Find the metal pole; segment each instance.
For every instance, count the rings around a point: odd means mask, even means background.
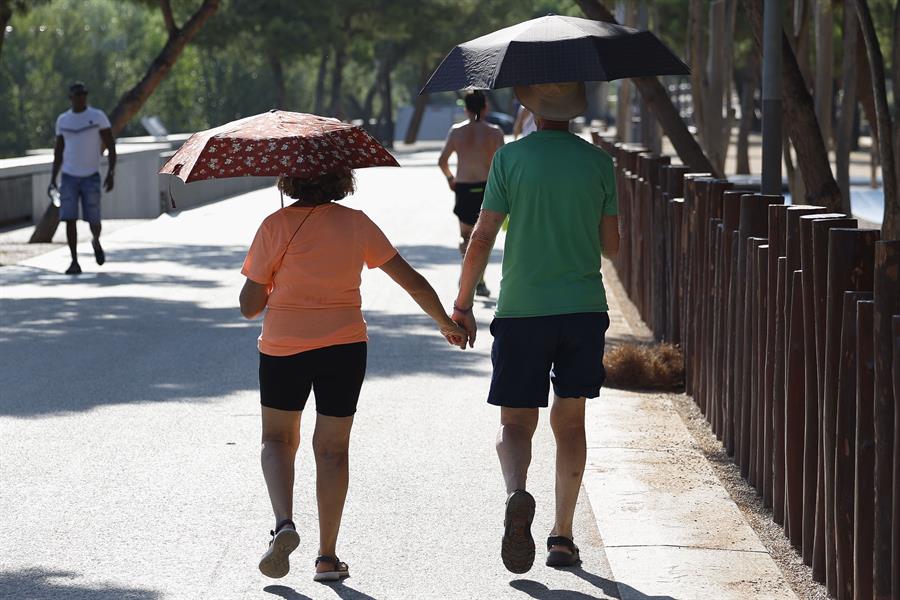
[[[782,11],[781,0],[765,0],[764,9],[763,59],[762,102],[763,106],[762,169],[762,194],[780,194],[782,190],[782,176],[781,172],[782,160],[782,87],[781,83],[782,45]]]

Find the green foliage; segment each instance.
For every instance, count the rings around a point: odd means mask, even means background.
[[[319,63],[323,54],[329,59],[324,88],[328,102],[334,54],[341,49],[346,57],[341,90],[346,119],[361,118],[364,108],[380,115],[380,94],[373,94],[379,69],[388,66],[391,73],[393,107],[413,101],[422,81],[423,64],[430,72],[454,45],[515,23],[550,13],[583,16],[574,0],[332,0],[308,3],[299,0],[221,0],[220,8],[190,44],[138,115],[158,115],[172,132],[195,131],[272,108],[280,94],[277,72],[281,72],[286,109],[307,112],[313,111]],[[91,90],[90,102],[110,112],[122,95],[139,81],[168,39],[159,0],[0,0],[0,4],[15,9],[0,57],[0,156],[18,155],[30,148],[52,146],[56,116],[68,108],[66,85],[77,78],[85,81]],[[687,0],[653,0],[657,18],[654,29],[676,52],[683,53],[686,44]],[[881,37],[889,43],[892,0],[870,0]],[[740,68],[753,48],[743,16],[739,10],[735,68]],[[174,18],[179,27],[197,10],[202,0],[171,0]],[[501,90],[491,96],[496,107],[510,110],[510,92]],[[135,118],[122,135],[144,135]],[[432,102],[454,102],[453,93],[432,98]],[[606,0],[606,7],[614,8],[616,1]]]

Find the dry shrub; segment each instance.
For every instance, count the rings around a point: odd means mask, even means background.
[[[606,385],[613,388],[643,390],[677,390],[682,388],[684,383],[684,365],[682,351],[677,347],[670,344],[640,345],[632,344],[622,344],[609,349],[605,354],[603,363],[607,374]]]

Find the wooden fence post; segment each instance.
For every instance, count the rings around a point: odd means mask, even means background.
[[[854,481],[856,428],[857,324],[857,302],[872,299],[873,293],[845,291],[843,296],[839,374],[836,413],[836,442],[834,484],[834,522],[836,578],[836,597],[840,600],[853,600],[853,576]]]
[[[897,524],[892,524],[892,511],[894,506],[893,491],[898,482],[893,483],[894,429],[895,415],[892,389],[892,341],[891,320],[900,310],[900,240],[878,242],[875,247],[874,309],[873,334],[875,345],[874,385],[875,389],[875,463],[874,584],[876,597],[892,597],[892,574],[899,556],[892,560],[892,536],[900,534],[894,530]]]
[[[779,275],[778,259],[785,256],[786,212],[789,206],[782,204],[769,205],[768,225],[768,236],[769,241],[768,262],[766,328],[767,327],[764,367],[764,401],[768,409],[766,420],[765,439],[764,446],[766,450],[767,472],[770,476],[768,483],[764,480],[763,498],[764,506],[773,507],[773,520],[779,525],[783,525],[783,479],[780,483],[778,478],[783,477],[783,372],[784,364],[783,342],[779,353],[777,339],[779,332],[777,326],[779,312],[783,312],[784,301],[778,299],[779,282],[784,273]],[[779,469],[779,459],[782,463]]]
[[[776,311],[775,330],[775,368],[773,390],[773,481],[772,490],[773,518],[776,524],[784,526],[786,522],[785,517],[785,362],[783,358],[786,354],[785,315],[783,308],[785,301],[786,257],[782,256],[777,259],[776,303],[778,307]]]
[[[857,354],[856,433],[855,458],[853,558],[854,588],[854,600],[871,600],[874,595],[873,562],[874,536],[874,479],[875,463],[874,414],[874,359],[875,349],[873,335],[874,301],[859,301],[857,305]]]
[[[821,442],[824,461],[824,485],[819,485],[822,493],[817,496],[824,499],[824,511],[822,521],[825,540],[816,542],[815,556],[822,560],[827,588],[832,595],[836,594],[837,588],[834,529],[834,466],[836,447],[836,411],[840,366],[840,327],[844,291],[871,291],[873,287],[875,252],[875,246],[880,236],[880,231],[843,228],[831,228],[828,233],[828,262],[826,311],[825,315],[824,392],[821,426]],[[817,529],[817,538],[821,533]]]

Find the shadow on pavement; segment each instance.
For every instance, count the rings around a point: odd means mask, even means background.
[[[416,268],[424,268],[433,265],[445,265],[454,264],[461,265],[462,258],[458,250],[454,247],[433,245],[401,245],[396,247],[398,251],[410,265]],[[496,247],[492,252],[491,258],[491,262],[499,262],[502,258],[502,251]]]
[[[145,267],[157,263],[175,264],[178,269],[196,269],[220,271],[239,271],[247,252],[245,247],[226,247],[195,245],[157,246],[112,249],[107,255],[107,263],[96,272],[92,257],[79,254],[79,261],[83,267],[91,270],[78,276],[65,275],[62,271],[68,266],[68,260],[62,263],[59,272],[24,266],[0,268],[0,281],[4,285],[20,285],[25,284],[55,287],[68,283],[89,284],[103,288],[124,285],[184,285],[192,287],[217,287],[222,284],[218,281],[202,280],[185,275],[164,273],[137,273],[117,271],[116,263],[136,263]]]
[[[72,581],[79,577],[77,573],[36,568],[29,568],[12,572],[0,572],[0,598],[30,599],[103,600],[154,600],[161,597],[159,593],[151,590],[135,588],[124,588],[115,586],[93,587],[74,585],[68,585],[66,581]]]
[[[0,415],[27,417],[90,409],[96,406],[140,402],[167,402],[183,400],[214,400],[234,392],[258,390],[256,340],[260,330],[261,320],[245,321],[235,307],[209,308],[193,303],[127,296],[83,299],[33,298],[0,300],[0,354],[10,358],[0,361],[0,379],[4,385],[0,398]],[[485,373],[485,356],[450,347],[427,316],[366,312],[370,334],[368,379],[430,372],[455,376]]]
[[[587,571],[580,567],[566,570],[586,581],[602,592],[606,597],[625,600],[677,600],[671,596],[665,595],[647,595],[626,584],[614,581]],[[510,586],[538,600],[578,600],[595,599],[596,597],[580,592],[561,589],[550,589],[546,585],[532,580],[521,579],[510,582]]]
[[[375,600],[375,598],[364,593],[353,589],[342,583],[322,584],[330,588],[343,600]],[[312,600],[311,598],[294,590],[288,586],[280,585],[270,585],[262,589],[264,591],[280,597],[286,600]]]

